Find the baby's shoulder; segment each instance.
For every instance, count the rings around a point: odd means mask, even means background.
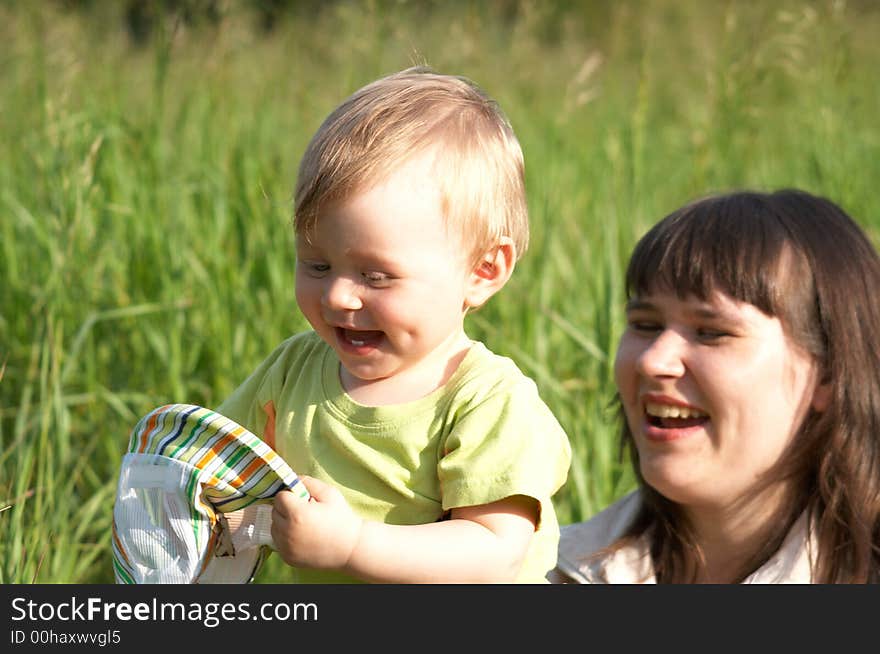
[[[316,332],[310,330],[291,335],[278,344],[275,349],[273,355],[280,360],[296,360],[318,356],[323,357],[328,348],[327,344],[320,338]]]
[[[514,433],[529,433],[536,431],[543,434],[549,440],[551,432],[557,434],[561,442],[568,440],[564,430],[549,405],[545,402],[535,381],[524,373],[511,358],[494,353],[480,343],[476,343],[461,367],[447,385],[443,400],[445,412],[457,419],[481,416],[479,419],[497,426],[504,425],[505,429]]]
[[[537,398],[537,388],[533,380],[524,374],[517,364],[510,358],[493,352],[481,342],[474,342],[468,354],[447,384],[447,395],[477,401],[491,397],[514,395],[525,397],[533,395]]]

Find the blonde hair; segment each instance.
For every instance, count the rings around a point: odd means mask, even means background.
[[[529,237],[522,151],[511,126],[498,104],[467,78],[436,73],[425,67],[413,67],[370,83],[351,95],[327,117],[309,143],[301,161],[295,193],[295,233],[308,239],[323,210],[379,183],[409,159],[436,145],[434,168],[441,195],[442,211],[450,232],[461,236],[463,245],[474,262],[507,236],[513,241],[517,259],[526,251]]]

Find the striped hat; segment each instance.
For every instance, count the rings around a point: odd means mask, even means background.
[[[305,500],[310,495],[287,464],[271,447],[237,423],[209,409],[190,404],[172,404],[156,408],[141,419],[131,433],[127,453],[123,456],[113,514],[113,567],[117,583],[247,583],[252,580],[268,552],[266,545],[234,552],[223,515],[257,503],[268,503],[280,490],[289,489]]]

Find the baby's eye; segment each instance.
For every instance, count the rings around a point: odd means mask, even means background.
[[[391,276],[385,273],[372,271],[362,273],[362,276],[369,285],[380,287],[388,285],[392,280]]]
[[[304,271],[309,275],[313,277],[323,277],[330,269],[330,265],[319,261],[300,261],[299,265],[303,267]]]

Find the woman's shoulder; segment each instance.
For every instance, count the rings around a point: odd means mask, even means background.
[[[592,567],[595,562],[590,560],[591,556],[611,545],[623,535],[636,516],[641,505],[641,496],[639,491],[633,491],[587,520],[563,526],[560,531],[557,567],[554,573],[561,573],[577,583],[592,583]],[[564,581],[562,579],[550,577],[553,581]]]

